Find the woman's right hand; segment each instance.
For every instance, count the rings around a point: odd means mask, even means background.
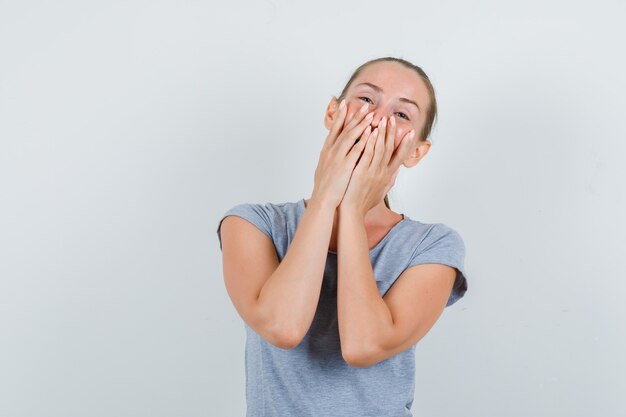
[[[373,118],[373,113],[367,114],[368,103],[364,104],[360,110],[344,125],[347,112],[347,106],[344,99],[340,104],[335,119],[321,150],[319,159],[314,178],[314,188],[311,199],[315,201],[322,201],[335,207],[339,206],[347,188],[353,170],[365,146],[365,140],[358,140],[364,132],[368,134],[371,129],[370,124]]]

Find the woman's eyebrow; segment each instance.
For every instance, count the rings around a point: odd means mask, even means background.
[[[356,87],[357,87],[361,85],[365,85],[368,86],[378,92],[381,93],[384,91],[378,86],[368,82],[363,82],[356,85]],[[418,104],[414,101],[407,98],[402,97],[398,99],[400,100],[400,101],[412,104],[416,106],[421,113],[421,109]]]

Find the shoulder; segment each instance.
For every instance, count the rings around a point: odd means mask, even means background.
[[[413,255],[429,250],[438,249],[447,249],[461,252],[465,252],[465,243],[460,233],[452,227],[444,223],[425,223],[409,218],[409,225],[405,229],[402,234],[403,239],[410,239],[414,242],[413,247]]]
[[[238,204],[230,208],[223,216],[224,217],[229,214],[245,213],[259,218],[266,222],[268,226],[279,226],[284,225],[294,220],[297,216],[297,203],[291,202],[274,203],[272,202],[265,202],[263,203],[244,203]]]
[[[282,233],[290,222],[294,222],[297,215],[297,203],[290,202],[276,203],[269,202],[261,203],[244,202],[232,206],[222,213],[217,222],[217,233],[221,243],[220,229],[223,220],[228,216],[237,216],[243,218],[254,225],[271,239],[275,240],[276,235]]]
[[[447,248],[457,250],[464,250],[465,248],[464,240],[458,231],[451,227],[443,223],[436,223],[428,225],[428,228],[420,245],[422,248],[434,246],[441,248]]]
[[[412,258],[419,258],[423,261],[441,259],[455,260],[455,263],[462,264],[465,256],[465,244],[461,235],[453,228],[443,223],[435,223],[433,224],[421,224],[424,226],[418,236],[419,241],[413,253]]]

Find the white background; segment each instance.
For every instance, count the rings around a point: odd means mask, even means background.
[[[424,68],[435,86],[440,109],[430,153],[415,168],[402,170],[390,195],[392,209],[424,222],[443,222],[464,237],[469,288],[465,298],[447,309],[430,333],[417,345],[415,416],[606,417],[626,416],[623,394],[626,388],[625,275],[620,263],[625,254],[625,107],[624,1],[343,2],[245,1],[65,1],[0,1],[0,415],[10,417],[245,416],[244,328],[224,288],[216,225],[222,213],[235,204],[294,201],[310,196],[319,149],[325,137],[323,114],[330,97],[338,95],[353,70],[366,60],[387,55],[405,58]]]

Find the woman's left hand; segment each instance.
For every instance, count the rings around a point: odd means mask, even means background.
[[[372,131],[369,125],[362,134],[361,140],[366,140],[366,146],[352,173],[348,186],[341,202],[338,208],[349,208],[357,211],[364,216],[372,208],[379,204],[387,193],[394,185],[402,163],[414,151],[417,144],[415,130],[411,130],[404,135],[401,142],[394,151],[396,128],[395,118],[392,116],[388,127],[386,117],[382,118],[377,127]]]

